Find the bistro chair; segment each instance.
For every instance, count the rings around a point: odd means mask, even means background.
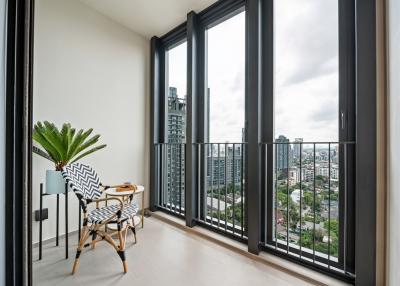
[[[136,204],[127,203],[116,197],[100,198],[103,190],[114,187],[104,186],[101,184],[97,174],[91,167],[80,163],[72,163],[63,168],[62,174],[69,186],[74,192],[78,198],[84,216],[80,238],[72,271],[72,275],[76,272],[81,252],[85,245],[87,239],[92,235],[92,246],[94,247],[96,238],[99,237],[109,243],[116,251],[122,261],[124,273],[127,273],[127,264],[125,256],[125,243],[128,229],[132,229],[135,234],[135,226],[129,224],[139,209]],[[118,246],[111,235],[105,231],[104,227],[110,223],[115,223],[117,226],[118,241]],[[99,202],[114,201],[118,204],[109,205],[104,207],[99,207]],[[89,212],[87,206],[92,203],[96,203],[96,208]],[[123,227],[124,223],[128,224]]]

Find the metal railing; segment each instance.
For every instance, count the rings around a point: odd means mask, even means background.
[[[155,145],[155,151],[158,155],[159,160],[158,165],[161,179],[159,188],[160,190],[158,200],[158,207],[173,214],[181,216],[185,215],[185,143],[159,143]]]
[[[261,161],[265,163],[262,170],[262,184],[265,200],[262,204],[265,225],[259,226],[266,231],[262,236],[261,248],[266,251],[310,266],[337,276],[353,279],[354,267],[354,213],[354,155],[356,146],[354,142],[274,142],[259,144],[261,156],[266,156]],[[194,219],[197,224],[243,242],[247,242],[247,211],[246,200],[247,194],[245,178],[245,161],[247,150],[247,143],[196,143],[192,145],[197,175],[193,177],[196,187],[196,213]],[[185,217],[185,152],[186,144],[178,143],[163,143],[155,145],[158,161],[160,178],[158,204],[158,208],[181,217]]]
[[[283,256],[287,256],[328,271],[351,277],[354,271],[353,267],[347,264],[349,252],[348,221],[349,214],[348,203],[349,193],[352,189],[351,182],[348,181],[347,174],[355,148],[354,142],[275,142],[260,144],[265,156],[272,155],[274,158],[266,158],[266,183],[265,190],[267,191],[265,237],[264,249],[274,252]]]
[[[246,196],[244,177],[245,171],[245,163],[246,143],[197,143],[196,147],[199,165],[199,190],[197,211],[197,222],[209,227],[210,229],[235,238],[246,240],[247,236],[245,200]]]

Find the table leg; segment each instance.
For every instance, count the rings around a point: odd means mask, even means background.
[[[42,258],[42,216],[43,198],[43,185],[41,182],[40,187],[40,212],[39,216],[40,220],[39,225],[39,260],[43,259]]]
[[[104,227],[105,232],[107,232],[107,224],[105,224]],[[108,206],[108,202],[106,200],[105,202],[105,206],[107,207]],[[106,194],[105,196],[107,200],[108,196],[108,195]]]
[[[65,188],[65,245],[66,249],[65,251],[66,259],[68,259],[68,186],[66,183]]]
[[[142,192],[142,207],[141,205],[142,209],[142,228],[144,228],[144,192]]]

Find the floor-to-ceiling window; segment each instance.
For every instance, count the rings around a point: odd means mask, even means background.
[[[205,188],[202,190],[205,194],[202,207],[204,214],[203,219],[212,226],[238,236],[244,236],[244,184],[243,179],[245,138],[244,139],[245,101],[245,12],[239,11],[224,21],[209,25],[204,31],[205,57],[205,102],[206,142],[204,146],[205,152],[205,165],[206,173]]]
[[[340,142],[340,131],[346,127],[345,114],[340,112],[339,75],[339,0],[280,0],[274,2],[273,70],[274,86],[273,94],[274,110],[273,117],[274,127],[272,188],[274,200],[267,206],[273,209],[273,217],[267,218],[268,229],[272,234],[272,239],[267,244],[277,250],[286,252],[299,258],[331,268],[341,268],[345,249],[343,238],[345,209],[344,202],[340,197],[346,195],[344,172],[346,160],[342,158],[350,143]]]
[[[166,115],[164,121],[166,133],[166,144],[162,146],[164,162],[163,175],[163,191],[161,197],[161,202],[163,206],[176,213],[183,214],[185,198],[185,153],[186,131],[186,81],[187,49],[186,42],[182,42],[169,48],[165,51],[165,104]]]
[[[259,249],[292,258],[302,264],[352,280],[354,271],[355,139],[354,2],[342,0],[292,0],[238,1],[223,1],[206,11],[188,16],[187,29],[189,68],[188,82],[189,102],[188,117],[192,120],[188,130],[192,140],[185,145],[192,153],[185,155],[194,162],[187,163],[194,171],[185,176],[195,184],[186,190],[193,198],[193,211],[186,212],[186,222],[192,221],[248,243],[250,252],[258,253]]]

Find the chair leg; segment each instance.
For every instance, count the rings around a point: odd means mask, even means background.
[[[97,233],[95,230],[92,235],[92,249],[95,249],[96,243]]]
[[[124,273],[127,273],[128,270],[127,265],[125,254],[125,241],[123,237],[122,230],[122,224],[120,223],[118,223],[118,235],[120,244],[119,245],[118,249],[118,254],[120,257],[122,261],[123,265]],[[126,231],[128,229],[125,229],[125,233]]]
[[[76,254],[76,257],[73,266],[72,273],[70,274],[74,275],[78,266],[81,252],[83,248],[84,244],[88,238],[89,237],[89,233],[88,228],[87,226],[83,228],[81,235],[81,239],[78,246]]]
[[[131,226],[131,229],[134,235],[135,243],[136,245],[137,242],[136,229],[134,225],[132,228]]]

